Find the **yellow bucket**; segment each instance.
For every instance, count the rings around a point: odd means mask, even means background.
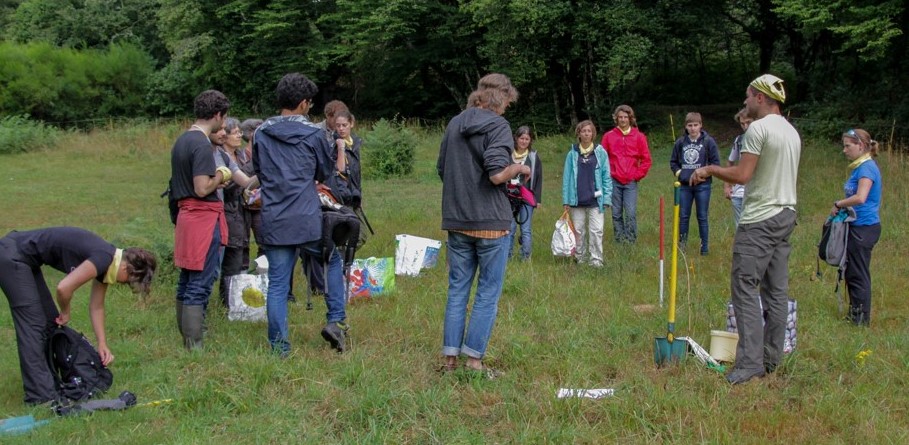
[[[710,355],[719,362],[735,362],[738,334],[719,330],[711,330]]]

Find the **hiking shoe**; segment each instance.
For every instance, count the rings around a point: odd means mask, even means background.
[[[341,322],[335,322],[333,323],[329,323],[322,329],[321,334],[324,339],[339,353],[344,352],[345,346],[345,333],[349,330],[349,326],[345,323]]]
[[[765,369],[752,370],[734,369],[726,376],[726,380],[733,385],[743,384],[757,377],[759,378],[765,375]]]

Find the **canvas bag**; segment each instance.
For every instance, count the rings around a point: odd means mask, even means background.
[[[575,230],[568,211],[566,209],[555,224],[555,230],[552,237],[551,246],[551,250],[554,256],[570,257],[576,253],[577,243]]]
[[[350,271],[348,278],[348,300],[351,301],[357,299],[370,299],[376,296],[388,293],[393,292],[395,288],[395,282],[394,257],[387,257],[381,258],[371,257],[366,259],[355,259]]]
[[[268,288],[268,275],[264,274],[240,274],[229,276],[227,281],[229,290],[229,303],[228,320],[233,321],[267,321],[266,305]]]

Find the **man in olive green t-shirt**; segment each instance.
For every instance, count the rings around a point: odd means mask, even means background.
[[[794,127],[781,115],[780,108],[785,99],[783,80],[768,74],[757,78],[748,86],[744,103],[747,115],[755,119],[745,134],[739,164],[729,167],[712,165],[696,170],[690,179],[692,185],[702,182],[710,176],[715,176],[728,183],[745,184],[745,196],[743,213],[735,235],[731,276],[733,306],[735,311],[739,336],[735,366],[726,377],[731,384],[740,384],[774,371],[779,363],[782,355],[788,309],[788,260],[791,249],[789,238],[795,226],[796,185],[801,146],[800,138]]]

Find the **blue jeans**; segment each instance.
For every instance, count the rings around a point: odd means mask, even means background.
[[[450,231],[448,237],[449,283],[447,302],[444,321],[442,354],[446,356],[456,356],[464,354],[471,358],[482,359],[485,354],[497,313],[497,305],[502,290],[507,260],[507,248],[508,236],[495,239],[481,239]],[[466,319],[467,307],[474,278],[479,273],[477,289],[468,325]]]
[[[708,219],[709,205],[711,193],[711,184],[707,182],[694,186],[682,185],[680,189],[680,222],[679,229],[680,237],[679,241],[687,241],[692,204],[696,205],[696,216],[698,221],[699,233],[701,241],[700,251],[705,253],[708,249],[709,231]]]
[[[521,206],[517,219],[525,222],[520,225],[520,233],[519,242],[521,246],[520,252],[521,258],[525,260],[530,258],[532,253],[532,219],[534,208],[526,204]],[[517,231],[517,220],[512,220],[511,228],[508,238],[508,258],[512,257],[515,235]]]
[[[287,304],[291,277],[299,252],[304,253],[317,257],[314,261],[321,261],[321,253],[320,240],[300,245],[282,246],[268,245],[264,251],[269,263],[268,275],[269,283],[266,305],[268,324],[268,340],[275,352],[288,352],[290,348],[288,329],[288,308]],[[326,318],[328,323],[338,322],[346,319],[345,307],[346,303],[344,288],[343,269],[341,255],[335,250],[332,254],[327,267],[328,272],[327,289],[325,296],[327,308]]]
[[[638,181],[632,181],[627,184],[621,184],[617,181],[613,180],[613,185],[611,202],[615,242],[622,242],[635,243],[637,234],[636,213],[638,189]]]
[[[198,305],[206,307],[215,281],[219,276],[221,258],[220,254],[221,246],[220,225],[216,223],[210,244],[202,271],[194,271],[180,268],[177,286],[177,300],[182,302],[186,306],[193,306]]]
[[[733,214],[736,227],[737,227],[743,210],[743,203],[744,197],[733,197],[730,198],[733,210]]]

